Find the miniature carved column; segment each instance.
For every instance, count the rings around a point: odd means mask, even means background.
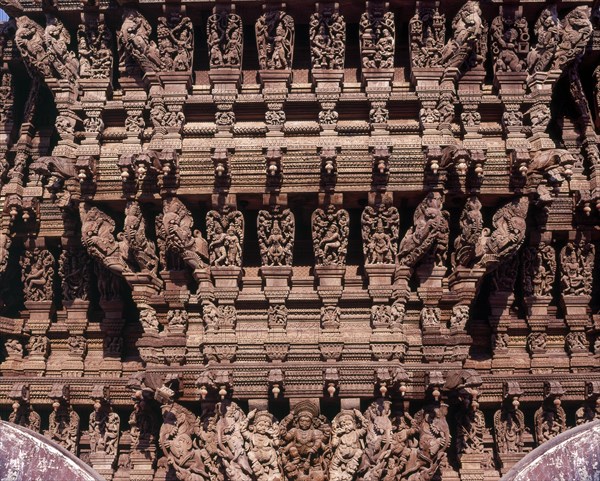
[[[259,61],[259,76],[262,86],[262,94],[268,110],[265,114],[265,121],[267,128],[267,135],[278,136],[283,135],[283,128],[286,118],[283,108],[288,94],[289,84],[292,79],[292,67],[295,32],[295,27],[293,18],[285,12],[285,3],[275,3],[263,4],[264,13],[256,22],[255,26],[256,38]]]
[[[312,78],[315,85],[315,92],[321,108],[318,119],[323,135],[334,135],[338,117],[336,109],[337,102],[341,93],[341,84],[343,80],[344,70],[346,31],[346,24],[344,18],[339,12],[339,3],[324,2],[316,4],[316,11],[310,17],[310,37],[312,70],[311,71]]]
[[[553,438],[567,429],[565,411],[561,405],[561,398],[565,392],[559,381],[544,381],[544,399],[541,407],[534,413],[535,436],[535,440],[538,446]]]
[[[233,111],[233,107],[237,97],[241,82],[242,55],[243,45],[243,25],[241,17],[235,13],[235,5],[224,4],[218,3],[213,9],[213,13],[207,20],[207,36],[209,51],[209,77],[211,84],[211,92],[217,108],[215,115],[215,123],[218,129],[217,136],[224,137],[232,137],[232,130],[235,123],[235,115]]]

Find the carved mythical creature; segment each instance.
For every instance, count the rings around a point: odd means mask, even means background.
[[[262,264],[266,266],[291,266],[292,262],[295,225],[294,216],[290,209],[275,209],[271,212],[264,210],[259,211],[257,219],[258,239],[262,261]]]
[[[139,202],[131,200],[127,202],[125,210],[124,232],[123,233],[128,246],[129,256],[135,260],[142,272],[147,272],[155,276],[158,270],[158,259],[154,242],[147,238],[144,216]]]
[[[481,63],[485,57],[486,53],[486,40],[487,28],[483,19],[478,0],[468,0],[461,8],[453,20],[452,24],[453,38],[448,41],[444,47],[441,54],[440,62],[443,66],[459,68],[465,66],[469,68]]]
[[[523,250],[523,288],[525,296],[550,296],[554,281],[557,267],[555,249],[550,245],[542,241],[538,246],[531,246]]]
[[[96,400],[94,404],[94,411],[90,414],[89,421],[89,430],[91,453],[102,453],[116,457],[120,432],[120,418],[118,414],[114,412],[108,403]]]
[[[400,243],[397,259],[398,265],[414,268],[418,262],[428,254],[432,255],[435,265],[442,266],[446,258],[449,237],[448,212],[442,209],[444,200],[443,194],[436,192],[430,192],[420,204],[415,211],[413,224]]]
[[[194,40],[193,27],[191,20],[178,13],[174,13],[167,17],[159,17],[158,22],[157,31],[158,49],[164,70],[168,71],[185,72],[191,71],[193,59]]]
[[[343,16],[332,7],[333,6],[328,4],[323,6],[323,10],[312,14],[310,18],[310,31],[311,53],[312,65],[314,69],[343,69],[344,65],[346,34],[346,24]]]
[[[241,267],[242,263],[242,249],[244,237],[244,219],[242,213],[236,210],[219,212],[215,210],[207,212],[206,218],[208,243],[209,241],[210,261],[212,266],[234,266]]]
[[[331,430],[325,417],[319,415],[317,408],[310,401],[304,401],[297,404],[293,411],[280,422],[281,453],[282,463],[287,479],[291,481],[323,481],[327,480],[328,446]]]
[[[66,80],[73,85],[77,82],[79,71],[79,64],[75,54],[68,50],[68,46],[71,42],[70,34],[61,21],[53,15],[46,14],[46,25],[44,33],[44,39],[47,51],[47,58],[60,79]]]
[[[376,3],[369,6],[368,10],[361,15],[359,26],[361,60],[363,68],[393,68],[394,64],[395,42],[395,28],[394,13],[386,10],[383,4]]]
[[[526,70],[526,65],[525,56],[529,49],[529,36],[527,20],[523,17],[519,16],[508,16],[498,16],[492,21],[491,28],[491,36],[492,44],[491,48],[494,60],[494,72],[520,72]]]
[[[66,248],[61,251],[59,262],[59,275],[61,279],[62,297],[64,301],[83,300],[88,300],[88,295],[90,268],[90,259],[84,248]]]
[[[245,445],[244,435],[242,433],[242,427],[246,421],[246,416],[240,407],[236,404],[230,401],[223,401],[216,404],[214,418],[216,433],[217,450],[228,478],[243,481],[251,481],[253,476],[253,472]]]
[[[274,416],[267,411],[259,411],[256,409],[250,411],[245,421],[243,421],[241,428],[241,432],[246,442],[246,447],[249,459],[256,481],[283,481],[283,475],[279,463],[277,452],[279,445],[279,426]]]
[[[274,70],[291,69],[292,65],[295,31],[294,19],[284,11],[273,10],[269,10],[258,18],[255,25],[256,38],[260,69],[265,70]]]
[[[396,207],[380,204],[375,208],[367,206],[361,215],[363,248],[366,263],[371,264],[393,264],[397,254],[397,246],[399,230],[399,214]]]
[[[110,79],[112,70],[113,59],[111,46],[113,37],[111,32],[105,24],[97,19],[86,18],[86,22],[80,25],[77,32],[77,37],[79,60],[79,74],[81,78]]]
[[[127,54],[132,60],[136,62],[144,73],[151,72],[161,72],[164,68],[164,61],[161,56],[161,53],[155,42],[151,39],[152,29],[149,23],[140,12],[132,8],[126,7],[123,11],[122,17],[123,21],[120,31],[120,38],[124,49]]]
[[[349,215],[347,211],[343,209],[337,209],[333,204],[329,204],[326,209],[318,209],[313,212],[311,219],[312,225],[313,243],[316,265],[344,265],[348,246],[349,224]]]
[[[442,51],[445,41],[445,15],[439,13],[438,9],[424,8],[419,8],[409,22],[409,32],[411,63],[412,67],[434,67],[439,66]]]
[[[51,301],[53,296],[54,257],[48,250],[36,248],[32,251],[26,250],[21,259],[22,275],[21,275],[25,297],[25,301]]]
[[[592,282],[594,266],[595,252],[595,246],[592,244],[582,239],[577,244],[571,241],[561,249],[560,255],[561,281],[563,295],[590,295],[592,290]]]
[[[352,410],[342,410],[334,419],[332,425],[332,435],[331,442],[332,456],[329,468],[329,481],[352,481],[359,466],[359,464],[364,452],[364,440],[367,430],[368,422],[362,414],[357,409]]]
[[[380,481],[387,466],[391,454],[392,446],[393,425],[391,419],[391,402],[387,400],[381,399],[370,405],[364,414],[367,424],[367,429],[365,441],[365,446],[360,465],[357,472],[363,481]]]
[[[175,253],[187,264],[194,270],[205,267],[208,257],[208,245],[206,241],[199,230],[192,230],[194,222],[191,212],[186,207],[177,197],[168,197],[163,200],[163,214],[157,220],[157,237],[164,247],[164,249],[161,255],[165,260],[162,268],[167,269],[166,260],[168,253]]]
[[[207,25],[207,36],[209,55],[210,68],[229,67],[240,67],[242,62],[243,36],[243,24],[240,15],[223,10],[212,15],[208,18]]]
[[[100,210],[85,203],[81,203],[79,208],[81,221],[82,243],[85,247],[89,255],[112,273],[121,276],[125,273],[132,271],[126,263],[128,256],[128,247],[124,241],[117,242],[114,236],[115,223],[112,218]]]

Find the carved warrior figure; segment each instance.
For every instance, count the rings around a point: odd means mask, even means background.
[[[528,69],[530,74],[541,71],[556,70],[564,70],[567,66],[581,58],[592,34],[592,25],[590,19],[591,7],[583,6],[575,8],[560,22],[554,5],[545,9],[537,20],[534,28],[537,38],[537,44],[531,51],[527,58]]]
[[[178,13],[173,13],[166,17],[159,17],[158,20],[157,32],[158,48],[163,67],[165,71],[186,72],[191,71],[193,61],[194,39],[193,25],[190,19]]]
[[[448,212],[442,209],[444,200],[443,194],[437,192],[430,192],[420,204],[415,211],[413,224],[400,243],[397,259],[398,265],[414,268],[418,262],[428,255],[432,257],[433,263],[438,266],[442,266],[446,258],[449,239]]]
[[[291,69],[292,65],[295,33],[295,27],[293,18],[284,11],[274,10],[269,10],[258,18],[255,25],[255,30],[260,70],[278,70]]]
[[[361,60],[363,68],[393,68],[394,64],[395,42],[395,24],[393,12],[387,10],[384,2],[370,2],[368,10],[361,15],[359,26]]]
[[[243,421],[241,428],[241,432],[245,440],[248,456],[256,481],[283,481],[283,476],[281,470],[277,452],[279,445],[279,426],[273,415],[266,411],[259,411],[255,409],[250,411],[245,421]]]
[[[366,430],[365,446],[361,461],[357,472],[361,479],[365,481],[379,481],[385,471],[388,464],[392,449],[393,435],[393,426],[391,418],[391,401],[380,399],[371,404],[364,414],[367,423]]]
[[[241,267],[242,263],[242,250],[244,238],[244,219],[242,213],[236,210],[225,209],[221,212],[214,210],[208,212],[206,216],[208,244],[209,242],[210,262],[212,266],[232,266]]]
[[[310,44],[312,65],[313,69],[329,69],[336,70],[344,68],[345,47],[346,39],[346,24],[343,16],[333,8],[333,4],[325,4],[322,11],[313,13],[310,18]]]
[[[343,410],[337,414],[332,423],[332,435],[330,444],[332,451],[332,456],[329,467],[329,481],[352,481],[357,470],[364,451],[364,440],[367,430],[367,421],[363,415],[356,409],[352,410]]]
[[[61,280],[62,296],[63,301],[84,300],[88,300],[88,294],[90,271],[90,259],[85,249],[80,247],[70,248],[67,247],[61,251],[59,262],[59,275]]]
[[[538,246],[532,246],[523,250],[523,288],[525,296],[551,296],[554,281],[557,267],[555,249],[550,245],[542,241]]]
[[[51,301],[53,296],[54,259],[52,255],[48,250],[36,248],[32,251],[26,250],[21,259],[22,274],[21,276],[26,301]]]
[[[147,238],[146,233],[145,220],[139,202],[135,201],[128,201],[126,205],[123,236],[127,244],[129,257],[134,260],[139,267],[141,271],[156,275],[158,268],[158,258],[156,254],[155,244]]]
[[[77,36],[77,40],[79,59],[79,74],[81,78],[106,79],[110,79],[112,74],[113,57],[112,54],[112,34],[104,22],[96,18],[92,18],[86,17],[86,21],[78,27]]]
[[[280,428],[281,448],[280,452],[282,464],[286,477],[289,481],[325,481],[327,477],[327,468],[329,451],[328,447],[331,429],[326,418],[318,414],[318,410],[309,400],[298,403],[292,412],[281,421]]]
[[[361,215],[363,248],[366,264],[393,264],[396,258],[399,229],[399,214],[396,207],[380,204],[376,207],[367,206]]]
[[[258,241],[263,265],[268,266],[291,266],[292,264],[295,223],[294,216],[290,209],[281,210],[276,208],[271,211],[263,210],[259,211],[257,219]]]
[[[491,39],[492,43],[491,48],[494,61],[494,72],[518,72],[525,71],[526,67],[526,62],[525,57],[529,50],[529,34],[527,20],[518,13],[512,16],[506,15],[497,16],[492,22],[491,27]]]
[[[224,10],[215,13],[208,18],[207,25],[207,37],[210,68],[231,67],[236,67],[240,68],[242,63],[243,39],[243,24],[240,15]]]
[[[94,398],[94,411],[90,414],[89,421],[89,427],[90,447],[92,453],[101,453],[116,457],[120,433],[120,417],[112,409],[108,400],[104,397]]]
[[[487,28],[483,19],[478,0],[468,0],[461,8],[453,20],[452,24],[453,38],[448,41],[444,47],[441,53],[440,63],[445,67],[451,67],[460,68],[464,66],[468,69],[483,62],[486,54]]]
[[[409,32],[411,63],[412,67],[435,67],[440,65],[441,53],[445,43],[445,15],[439,13],[437,9],[425,8],[419,8],[409,22]]]
[[[560,255],[561,281],[563,295],[590,295],[592,291],[592,282],[594,266],[595,252],[595,246],[592,244],[582,239],[577,244],[571,241],[561,249]]]
[[[191,213],[183,203],[176,197],[163,198],[163,213],[156,218],[157,241],[161,247],[162,268],[166,270],[171,266],[166,264],[170,254],[174,254],[189,266],[192,270],[204,268],[208,260],[208,245],[199,230],[193,228],[194,221]]]
[[[334,205],[330,204],[324,209],[319,209],[315,210],[311,217],[313,243],[316,265],[345,265],[345,261],[348,247],[349,223],[349,215],[347,211],[343,209],[337,209]]]

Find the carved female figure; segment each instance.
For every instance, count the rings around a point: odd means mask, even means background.
[[[359,411],[355,409],[353,410],[342,410],[334,419],[332,426],[332,432],[331,447],[333,451],[329,472],[329,481],[352,481],[357,470],[364,451],[364,439],[366,432],[367,421]]]
[[[229,478],[241,481],[251,481],[253,471],[248,460],[247,453],[245,447],[244,438],[241,431],[242,426],[245,421],[245,415],[239,406],[232,402],[221,402],[215,406],[217,421],[216,425],[217,437],[217,448],[226,472]]]
[[[283,479],[277,454],[277,449],[279,444],[278,431],[278,425],[273,416],[266,411],[258,411],[255,409],[248,414],[246,421],[242,424],[241,431],[247,444],[248,454],[248,458],[257,481],[282,481]]]

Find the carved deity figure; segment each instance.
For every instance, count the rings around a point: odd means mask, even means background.
[[[380,204],[375,208],[368,206],[364,209],[361,217],[363,248],[366,264],[394,264],[397,253],[397,248],[399,229],[399,215],[398,210],[394,207]]]
[[[494,415],[494,431],[497,448],[499,453],[503,454],[512,453],[519,453],[523,452],[524,443],[522,438],[526,430],[524,413],[518,407],[520,402],[513,400],[512,402],[509,400],[504,403],[502,408],[497,411]]]
[[[537,39],[537,44],[531,50],[527,57],[528,70],[531,73],[547,70],[551,65],[552,60],[559,41],[559,21],[556,6],[552,5],[543,10],[535,24],[534,29]]]
[[[391,401],[380,399],[371,404],[364,414],[367,424],[367,428],[365,442],[365,447],[359,467],[357,471],[362,480],[367,481],[379,481],[387,466],[391,454],[393,437],[393,427],[391,417]]]
[[[409,22],[409,32],[411,63],[412,67],[437,67],[440,63],[441,53],[445,43],[445,15],[441,14],[435,9],[420,7],[416,12]]]
[[[323,481],[327,480],[328,446],[331,430],[326,418],[320,415],[316,407],[310,401],[301,401],[289,415],[284,418],[280,424],[281,452],[281,461],[288,481]]]
[[[143,398],[140,391],[140,395],[134,398],[134,409],[131,414],[128,421],[130,429],[131,444],[132,452],[144,452],[150,449],[154,448],[157,439],[158,427],[158,420],[147,400]]]
[[[215,13],[208,18],[207,25],[207,36],[209,55],[209,63],[211,68],[230,67],[241,67],[242,60],[243,38],[243,24],[240,16],[225,10],[222,10]]]
[[[525,71],[526,67],[526,63],[525,56],[529,50],[529,34],[527,21],[523,16],[515,15],[508,15],[498,16],[492,21],[491,28],[491,48],[494,60],[494,72],[518,72]]]
[[[240,407],[236,404],[230,401],[223,401],[216,404],[214,419],[215,422],[217,450],[226,473],[229,478],[242,481],[251,481],[254,473],[253,468],[250,464],[249,458],[242,429],[246,421],[246,416]],[[255,455],[255,460],[259,459]],[[261,459],[263,455],[261,452]]]
[[[263,210],[259,211],[257,219],[258,241],[263,265],[268,266],[291,266],[292,262],[295,225],[294,216],[290,209],[281,210],[276,208],[271,211]]]
[[[244,237],[244,219],[242,213],[236,210],[231,211],[225,210],[221,212],[214,210],[207,212],[206,218],[207,228],[207,233],[210,255],[210,261],[212,266],[234,266],[241,267],[242,263],[242,249]]]
[[[349,215],[347,211],[343,209],[337,209],[332,203],[324,209],[319,209],[315,210],[311,217],[313,244],[316,265],[344,265],[348,247],[349,223]]]
[[[395,44],[395,26],[394,13],[385,9],[383,4],[375,3],[370,5],[367,11],[362,14],[359,23],[359,28],[361,61],[363,68],[371,68],[375,69],[388,68],[393,68],[394,64]]]
[[[546,400],[540,408],[534,413],[535,438],[538,446],[562,433],[567,429],[566,422],[566,414],[559,401],[556,405],[554,402]]]
[[[359,466],[360,461],[363,455],[365,444],[364,440],[367,430],[368,421],[365,418],[357,409],[352,410],[342,410],[334,419],[332,423],[332,433],[331,442],[332,456],[329,468],[329,481],[352,481]]]
[[[71,42],[71,38],[69,33],[62,22],[56,17],[50,14],[46,14],[46,25],[44,33],[44,39],[46,46],[48,59],[56,72],[61,79],[66,80],[73,84],[77,82],[79,71],[79,64],[75,54],[67,48]]]
[[[79,208],[81,221],[82,243],[85,247],[89,255],[112,273],[119,276],[131,271],[130,267],[125,263],[128,256],[128,247],[125,241],[121,239],[118,243],[114,236],[115,223],[113,219],[96,207],[81,203]]]
[[[440,320],[441,312],[440,308],[430,307],[423,307],[420,314],[420,319],[422,328],[435,328],[440,326]]]
[[[341,310],[339,306],[322,306],[321,309],[321,325],[323,329],[330,330],[339,330],[340,322]]]
[[[259,411],[255,409],[250,411],[246,419],[241,426],[241,431],[245,441],[249,460],[255,477],[256,481],[283,481],[283,475],[279,463],[277,451],[279,446],[279,426],[273,415],[266,411]]]
[[[139,201],[128,201],[125,210],[124,233],[124,238],[127,243],[129,256],[135,260],[142,272],[146,272],[152,275],[156,275],[158,268],[158,259],[154,242],[147,238],[144,216]]]
[[[311,59],[313,69],[325,69],[338,70],[344,68],[345,47],[346,39],[346,24],[343,16],[338,12],[329,4],[325,4],[321,11],[313,13],[310,18],[310,37]]]
[[[53,409],[49,417],[49,427],[45,434],[50,439],[76,455],[77,449],[79,437],[79,424],[80,420],[79,416],[67,402],[63,401],[55,400],[52,405]]]
[[[8,265],[9,254],[9,250],[11,246],[12,242],[12,238],[8,235],[0,231],[0,277],[5,272]]]
[[[287,323],[288,309],[284,304],[275,304],[269,306],[268,313],[268,322],[269,328],[285,328]]]
[[[436,266],[443,266],[446,256],[449,239],[448,212],[442,209],[444,200],[443,194],[437,192],[430,192],[415,210],[413,224],[400,243],[397,258],[398,265],[414,268],[418,262],[430,254]]]
[[[164,68],[164,61],[157,45],[151,38],[152,33],[152,29],[149,23],[140,12],[130,7],[123,8],[122,20],[123,20],[119,35],[123,47],[128,56],[137,64],[144,73],[151,72],[161,72]]]
[[[89,430],[91,453],[103,453],[112,456],[116,458],[120,433],[120,418],[118,414],[113,411],[108,402],[96,399],[94,405],[94,411],[90,414],[89,421]]]
[[[63,301],[84,300],[88,300],[88,295],[90,271],[90,259],[85,249],[79,247],[74,248],[66,248],[62,250],[59,259],[59,275],[61,280],[62,296]]]
[[[481,63],[485,57],[486,51],[486,42],[487,28],[483,19],[478,0],[470,0],[465,2],[453,20],[452,25],[453,37],[447,42],[442,51],[440,61],[443,66],[459,68],[465,66],[469,68]]]
[[[467,323],[469,319],[470,313],[470,309],[469,305],[457,305],[452,308],[452,313],[450,319],[449,325],[451,329],[457,329],[461,330],[465,329]]]
[[[276,70],[291,69],[292,65],[293,53],[295,34],[295,26],[293,18],[284,11],[274,10],[269,10],[259,17],[255,25],[255,30],[260,70]]]
[[[592,244],[582,239],[577,243],[570,241],[561,249],[560,256],[560,264],[562,291],[563,295],[590,295],[592,290],[592,283],[595,255],[595,246]]]
[[[542,241],[538,246],[531,246],[523,250],[522,270],[523,274],[523,288],[525,296],[551,296],[557,266],[555,249],[550,245]]]
[[[22,274],[21,276],[26,301],[51,301],[53,296],[54,258],[50,252],[45,249],[36,248],[32,251],[26,250],[21,259]]]
[[[105,24],[97,18],[92,18],[88,16],[85,22],[78,27],[77,34],[77,40],[79,59],[79,74],[81,78],[103,79],[110,80],[112,73],[113,60],[112,47],[112,43],[113,37],[111,32]]]
[[[170,309],[167,314],[167,323],[169,330],[182,331],[186,331],[188,324],[188,311],[181,309]]]
[[[194,39],[193,25],[189,17],[184,17],[178,13],[173,13],[167,17],[158,17],[157,31],[158,49],[164,70],[168,71],[185,72],[191,71],[193,61]]]

